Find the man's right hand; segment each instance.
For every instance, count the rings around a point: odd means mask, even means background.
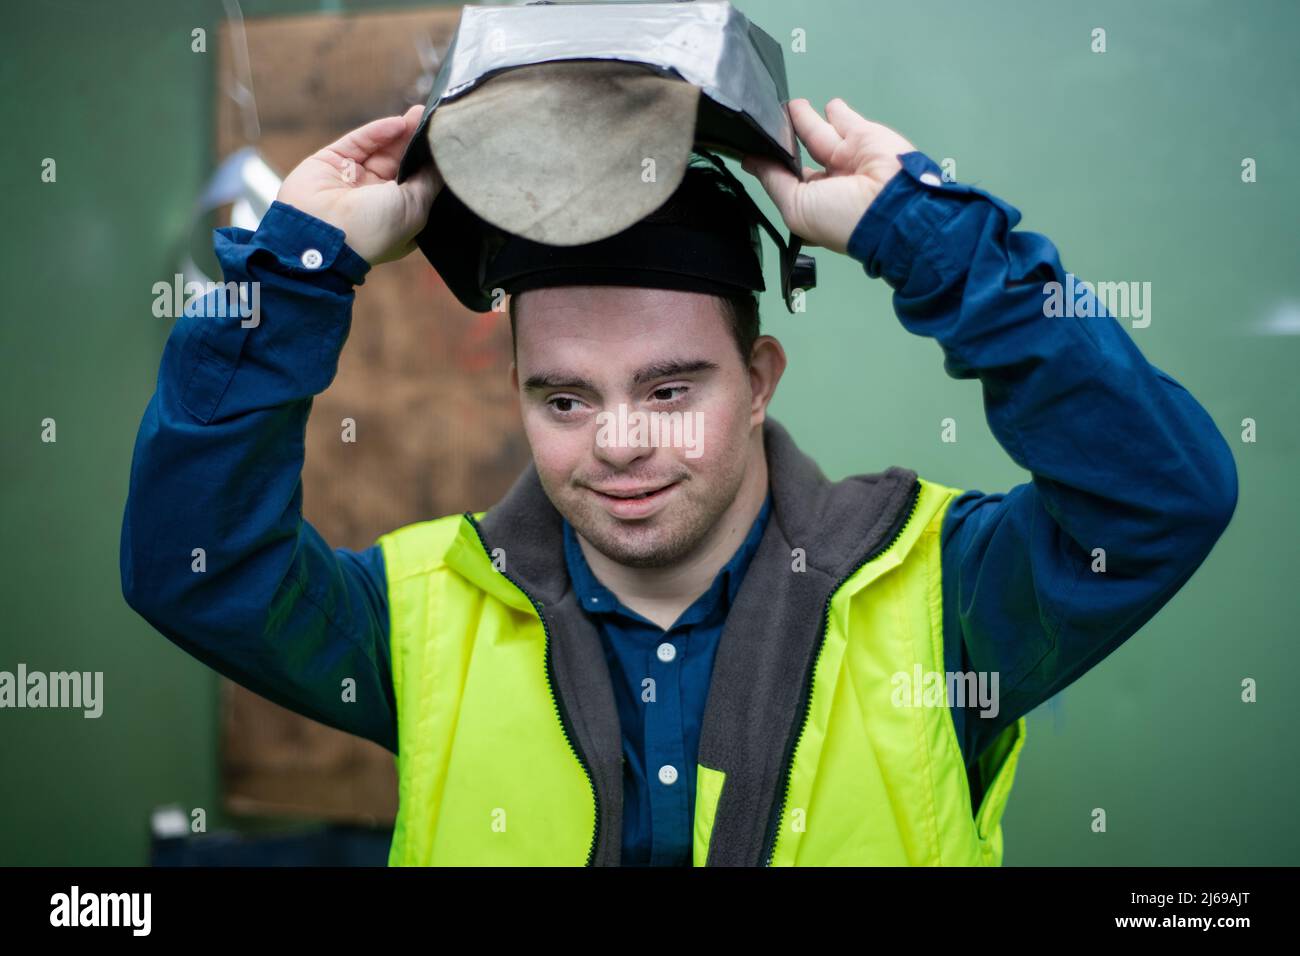
[[[275,198],[344,231],[346,243],[372,266],[404,257],[415,248],[414,238],[426,224],[432,202],[444,184],[433,163],[400,185],[395,181],[401,157],[423,114],[423,106],[413,106],[402,116],[385,117],[362,126],[304,160],[286,178]]]

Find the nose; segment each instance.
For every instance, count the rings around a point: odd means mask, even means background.
[[[623,470],[641,461],[649,461],[657,449],[628,421],[628,416],[612,411],[598,417],[597,424],[592,440],[594,457],[612,468]]]

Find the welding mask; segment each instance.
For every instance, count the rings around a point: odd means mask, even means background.
[[[475,312],[497,307],[501,294],[547,285],[620,284],[726,293],[763,290],[761,232],[766,232],[778,249],[783,300],[792,312],[795,291],[815,286],[815,263],[792,234],[786,242],[721,160],[752,154],[777,160],[798,176],[803,171],[799,147],[785,106],[788,96],[781,46],[724,0],[692,2],[610,3],[534,3],[510,7],[466,6],[437,76],[423,117],[400,162],[398,183],[434,162],[445,184],[415,242],[459,301]],[[654,214],[672,197],[694,213],[658,222]],[[709,197],[728,192],[730,214],[719,218]]]

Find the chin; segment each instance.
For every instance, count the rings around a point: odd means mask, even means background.
[[[673,507],[642,521],[623,521],[597,508],[576,507],[561,511],[577,533],[606,557],[622,565],[639,568],[655,568],[669,566],[676,563],[698,546],[716,521],[717,515],[711,519],[680,502]]]
[[[622,529],[603,529],[593,535],[582,535],[605,556],[625,566],[639,568],[659,568],[673,565],[697,543],[675,537],[670,534],[658,533],[643,534]]]

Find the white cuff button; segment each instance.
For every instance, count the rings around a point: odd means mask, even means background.
[[[918,177],[922,183],[933,186],[938,186],[942,184],[942,180],[932,172],[925,172]]]
[[[305,268],[312,269],[316,269],[320,267],[323,261],[323,257],[318,250],[313,248],[307,250],[302,254],[301,259],[302,264]]]

